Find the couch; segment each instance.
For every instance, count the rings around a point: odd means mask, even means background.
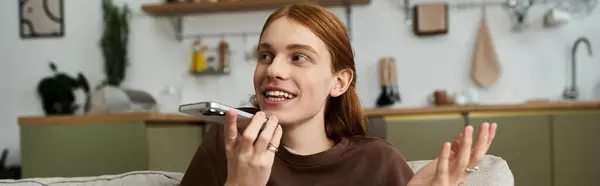
[[[165,186],[177,186],[183,176],[184,173],[156,171],[134,171],[116,175],[106,175],[90,177],[83,177],[63,178],[59,177],[49,178],[32,178],[17,180],[0,180],[0,185],[15,186],[119,186],[124,185]],[[499,157],[491,155],[485,155],[483,160],[480,165],[480,169],[469,177],[464,186],[514,186],[514,179],[512,173],[506,161]],[[409,164],[413,171],[417,171],[432,160],[421,160],[419,161],[410,161]]]

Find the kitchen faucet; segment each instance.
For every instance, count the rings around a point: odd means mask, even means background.
[[[579,96],[578,90],[576,84],[576,57],[575,57],[579,44],[583,43],[587,45],[588,53],[588,54],[591,58],[592,54],[592,48],[589,39],[585,37],[579,37],[575,42],[571,49],[571,83],[570,87],[565,88],[564,92],[563,93],[563,97],[564,99],[573,100],[577,99]]]

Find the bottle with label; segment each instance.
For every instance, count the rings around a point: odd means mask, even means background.
[[[192,60],[191,64],[190,71],[195,72],[197,72],[202,71],[206,69],[206,63],[204,53],[207,49],[207,46],[202,44],[200,41],[201,40],[196,40],[193,45]]]
[[[229,45],[225,40],[221,40],[221,41],[219,44],[219,66],[221,70],[225,73],[229,73],[230,70],[228,66],[229,56],[228,57],[229,49]]]

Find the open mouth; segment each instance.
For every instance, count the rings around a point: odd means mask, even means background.
[[[279,102],[288,100],[292,99],[296,97],[296,95],[283,91],[265,91],[264,94],[265,98],[273,102]]]

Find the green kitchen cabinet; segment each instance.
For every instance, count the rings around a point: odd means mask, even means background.
[[[547,186],[551,185],[551,140],[550,132],[551,116],[547,114],[517,114],[513,113],[501,114],[472,113],[469,117],[469,125],[474,126],[474,138],[473,143],[475,143],[479,128],[481,123],[488,121],[491,123],[495,122],[498,126],[495,138],[487,154],[501,157],[506,160],[511,168],[515,181],[515,186]]]
[[[600,161],[597,160],[600,158],[600,111],[580,111],[561,114],[557,114],[553,116],[552,126],[554,159],[553,163],[554,167],[554,186],[570,186],[574,185],[581,186],[596,186],[600,185],[600,180],[598,176],[600,176]]]
[[[40,177],[61,177],[94,176],[110,174],[118,174],[132,171],[147,170],[182,172],[186,170],[198,146],[202,140],[204,129],[201,124],[176,123],[149,123],[142,121],[126,121],[128,122],[80,123],[35,124],[29,123],[20,125],[21,149],[21,161],[23,178]]]
[[[465,125],[464,120],[460,114],[453,114],[451,115],[440,115],[417,117],[387,117],[385,118],[387,130],[387,141],[393,144],[404,156],[408,161],[419,160],[427,160],[436,158],[439,154],[443,143],[453,140],[455,136],[457,136]]]

